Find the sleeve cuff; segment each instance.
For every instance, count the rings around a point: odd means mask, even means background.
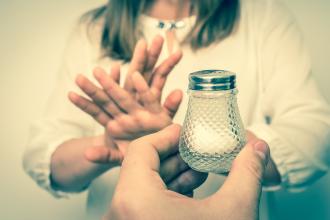
[[[56,149],[62,142],[63,141],[59,141],[59,142],[54,143],[50,146],[44,151],[43,155],[38,155],[41,157],[35,159],[39,160],[33,163],[33,167],[29,166],[24,167],[26,171],[36,182],[40,187],[46,190],[53,196],[56,198],[64,198],[68,199],[72,195],[78,193],[71,193],[63,192],[59,190],[55,190],[51,185],[50,171],[50,167],[51,159],[52,155]]]
[[[300,192],[306,189],[308,185],[312,182],[311,179],[318,170],[311,162],[301,154],[298,149],[296,149],[291,145],[282,140],[278,134],[267,124],[256,124],[246,128],[255,134],[258,138],[262,139],[268,143],[271,153],[272,158],[281,176],[281,182],[280,186],[268,187],[263,187],[267,191],[273,191],[278,189],[283,188],[291,192]]]

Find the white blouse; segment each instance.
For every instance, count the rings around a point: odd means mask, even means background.
[[[300,190],[314,182],[326,172],[330,162],[330,109],[325,100],[320,94],[312,76],[310,60],[300,32],[291,13],[280,2],[273,0],[242,0],[241,5],[241,12],[239,24],[236,31],[232,35],[220,42],[194,52],[186,45],[180,46],[185,56],[168,77],[164,90],[163,98],[174,89],[187,90],[189,73],[200,69],[225,69],[237,73],[238,103],[244,126],[269,144],[272,157],[281,175],[282,181],[282,186],[290,190]],[[66,194],[52,189],[49,181],[51,155],[60,144],[69,139],[97,135],[103,133],[103,127],[96,123],[91,117],[79,110],[68,101],[67,94],[70,90],[79,91],[74,83],[75,76],[79,73],[85,74],[92,80],[92,69],[96,66],[101,66],[108,70],[114,61],[108,58],[100,58],[100,39],[103,23],[100,21],[91,27],[88,35],[85,23],[79,25],[74,31],[68,43],[63,60],[63,64],[58,76],[57,86],[49,101],[47,110],[40,120],[32,125],[30,137],[24,159],[24,167],[27,173],[41,186],[57,197],[68,196]],[[101,214],[109,203],[118,177],[119,168],[114,168],[93,181],[89,188],[88,207],[91,213]],[[157,34],[165,35],[165,31],[157,27],[158,20],[143,15],[140,22],[145,37],[148,42]],[[204,197],[216,191],[223,181],[223,177],[211,174],[205,183],[194,192],[197,197]],[[176,29],[177,40],[182,40],[189,31],[195,21],[195,17],[184,19],[184,27]],[[185,95],[173,122],[182,124],[187,106],[187,95]],[[166,44],[159,60],[165,59],[168,55]],[[125,75],[129,64],[124,64],[121,71]]]

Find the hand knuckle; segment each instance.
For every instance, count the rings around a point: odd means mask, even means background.
[[[195,182],[195,178],[193,176],[190,172],[186,172],[184,173],[179,177],[178,182],[181,190],[182,190],[191,185]]]
[[[126,115],[121,115],[117,117],[116,118],[117,121],[120,125],[125,126],[126,125],[129,119]]]
[[[114,198],[112,202],[111,207],[110,213],[114,216],[120,216],[125,218],[123,219],[129,219],[139,213],[137,212],[140,208],[139,202],[136,202],[136,200],[128,195],[123,195],[127,193],[118,193]]]

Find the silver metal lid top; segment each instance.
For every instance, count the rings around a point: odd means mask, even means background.
[[[204,70],[200,71],[194,72],[189,75],[189,89],[193,90],[208,91],[215,91],[228,90],[236,88],[236,74],[229,71],[223,70]]]

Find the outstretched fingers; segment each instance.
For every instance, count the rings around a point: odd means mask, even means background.
[[[157,97],[155,94],[153,94],[146,81],[140,73],[136,72],[132,75],[132,78],[135,90],[136,90],[139,100],[144,107],[148,110],[152,112],[158,112],[162,110],[161,106]]]
[[[94,73],[94,76],[101,85],[103,88],[105,92],[111,99],[120,109],[122,111],[125,113],[129,113],[134,111],[139,108],[140,108],[139,104],[137,103],[129,92],[122,88],[110,77],[106,74],[104,70],[100,68],[96,68],[93,73]]]
[[[105,113],[101,108],[94,103],[87,99],[73,92],[69,92],[68,97],[71,102],[80,109],[92,117],[99,123],[104,126],[111,120],[110,116]]]
[[[110,100],[106,93],[89,80],[88,78],[81,74],[79,74],[76,78],[76,83],[81,90],[88,96],[97,104],[99,105],[103,105],[109,101]]]
[[[164,109],[167,111],[168,115],[172,118],[174,117],[181,103],[183,96],[182,91],[178,89],[173,91],[167,96],[163,105]]]
[[[93,83],[86,77],[80,74],[79,74],[76,79],[76,83],[81,90],[89,97],[90,97],[93,102],[97,105],[101,107],[110,115],[113,117],[115,117],[120,114],[121,114],[121,111],[106,93],[105,91],[97,86]]]
[[[120,84],[120,63],[116,63],[112,64],[111,68],[110,73],[111,78],[118,84]]]
[[[158,94],[159,101],[161,98],[161,94],[166,81],[168,75],[178,63],[181,59],[183,54],[182,53],[181,51],[177,51],[169,57],[156,68],[152,76],[151,83],[151,88],[156,90],[159,95]]]
[[[147,62],[145,68],[146,74],[144,74],[144,77],[148,83],[149,85],[150,83],[150,82],[152,71],[154,68],[158,60],[159,56],[160,56],[164,41],[163,37],[159,36],[161,35],[156,35],[152,41],[150,48],[148,49],[148,53]]]
[[[133,55],[126,78],[125,85],[124,83],[124,87],[129,93],[133,93],[134,90],[132,81],[131,76],[135,71],[144,72],[145,67],[147,62],[147,44],[145,40],[142,39],[138,41],[135,47]]]

